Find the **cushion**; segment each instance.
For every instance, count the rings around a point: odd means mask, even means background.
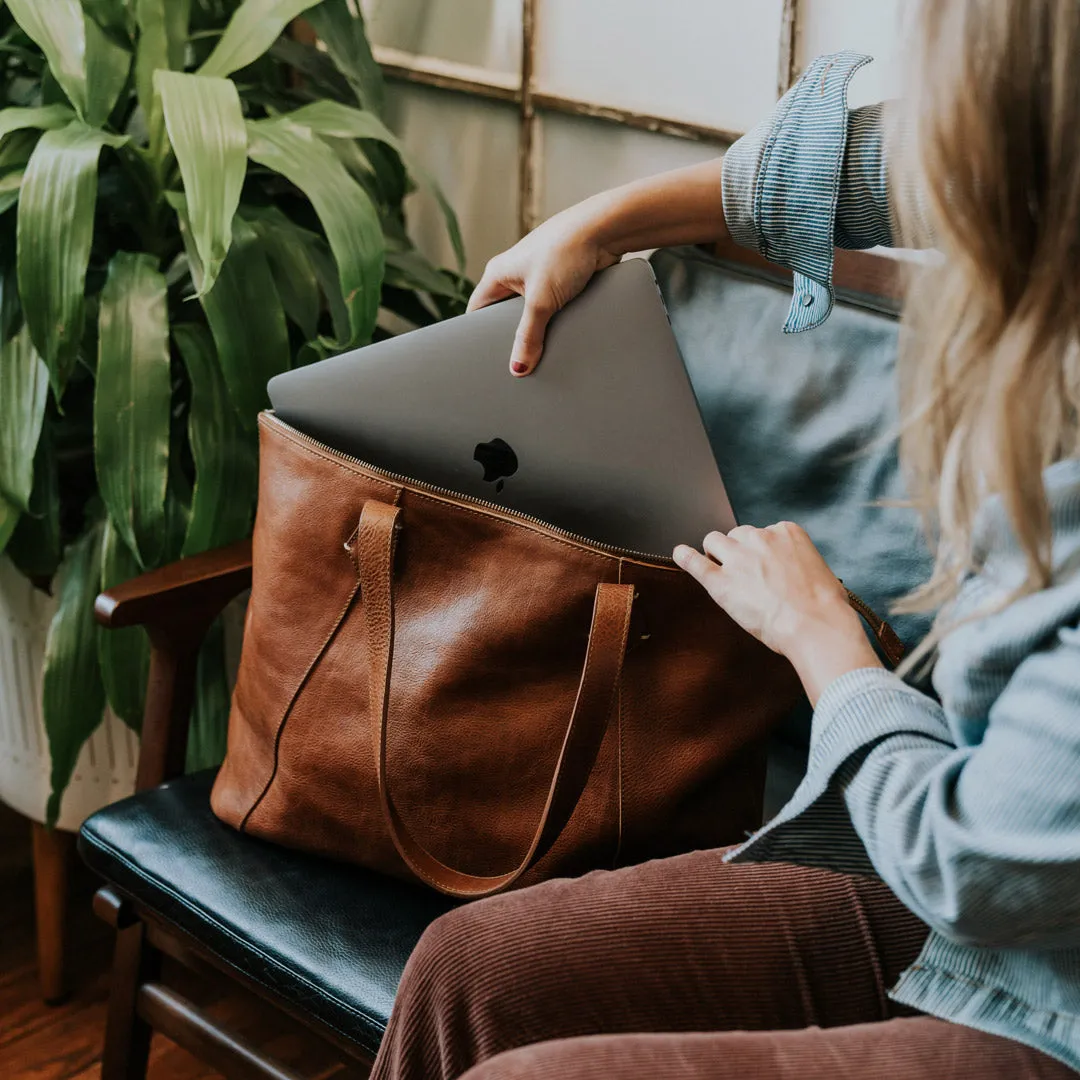
[[[897,427],[895,368],[899,324],[893,311],[864,297],[837,304],[826,324],[811,332],[787,336],[780,331],[790,306],[791,283],[766,271],[716,260],[697,248],[658,250],[652,262],[736,517],[741,523],[764,526],[786,518],[803,525],[835,572],[879,614],[888,618],[908,647],[925,635],[930,620],[920,615],[890,616],[890,603],[929,577],[930,559],[915,511],[878,503],[904,497],[893,436]],[[772,742],[765,796],[766,820],[786,802],[804,774],[811,713],[807,703],[794,713]]]
[[[928,578],[931,563],[914,510],[876,505],[882,500],[904,498],[893,436],[897,426],[895,368],[899,324],[894,314],[838,303],[828,321],[815,331],[791,335],[780,333],[790,302],[791,285],[764,272],[722,263],[691,247],[657,252],[652,261],[736,516],[740,522],[762,527],[786,518],[804,526],[835,572],[878,613],[888,617],[890,603]],[[925,634],[927,617],[907,615],[889,619],[903,640],[910,645]]]
[[[83,859],[100,875],[195,938],[240,972],[374,1053],[382,1037],[405,963],[426,926],[454,903],[428,890],[346,865],[278,847],[233,831],[215,819],[208,804],[213,771],[186,777],[110,805],[85,821],[78,842]]]
[[[879,502],[904,498],[895,445],[897,388],[895,383],[898,325],[895,313],[838,303],[828,321],[813,332],[791,335],[780,333],[790,302],[790,284],[765,272],[719,261],[692,247],[658,251],[651,261],[738,521],[761,527],[786,518],[802,524],[843,582],[890,622],[908,646],[918,641],[928,629],[927,616],[889,616],[890,604],[929,577],[930,559],[915,511]],[[788,729],[801,743],[806,741],[808,712]]]

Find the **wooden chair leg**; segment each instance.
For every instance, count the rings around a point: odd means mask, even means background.
[[[139,922],[118,930],[112,972],[100,1080],[145,1080],[153,1028],[137,1014],[138,991],[144,983],[157,980],[160,974],[162,954],[147,941],[144,924]]]
[[[69,993],[65,968],[65,954],[68,900],[68,873],[73,847],[73,834],[57,830],[50,830],[37,823],[32,823],[32,832],[37,948],[41,993],[47,1004],[59,1004]]]

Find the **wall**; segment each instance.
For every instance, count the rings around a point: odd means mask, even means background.
[[[542,90],[736,131],[746,130],[768,111],[776,97],[783,0],[539,0],[536,84]],[[478,276],[488,258],[517,239],[519,120],[514,105],[481,102],[444,90],[392,83],[387,118],[418,156],[435,172],[460,215],[468,247],[470,275]],[[715,155],[719,146],[622,128],[603,121],[546,114],[540,124],[539,211],[543,218],[600,189]],[[521,69],[521,0],[363,0],[371,37],[378,44],[513,75]],[[850,47],[873,54],[877,60],[855,78],[850,99],[855,105],[898,93],[900,84],[903,0],[799,0],[795,52],[797,66],[822,53]],[[417,195],[409,208],[412,233],[427,252],[447,263],[449,255],[436,208]]]

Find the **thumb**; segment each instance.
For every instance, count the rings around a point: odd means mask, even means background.
[[[486,273],[471,294],[466,310],[470,313],[515,295],[517,291],[507,283]]]
[[[526,305],[516,333],[510,363],[512,374],[519,376],[526,375],[533,371],[541,359],[547,327],[556,309],[552,304],[536,301],[530,302],[526,297]]]

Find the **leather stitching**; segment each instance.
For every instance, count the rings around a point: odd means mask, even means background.
[[[410,496],[427,500],[442,506],[446,506],[488,520],[495,520],[500,522],[542,537],[546,540],[563,545],[579,553],[608,562],[618,557],[605,552],[595,550],[583,544],[576,543],[565,538],[548,533],[542,529],[527,523],[501,517],[474,507],[464,505],[448,499],[443,499],[418,489],[408,488]]]
[[[279,437],[289,442],[293,448],[325,461],[352,475],[359,475],[383,486],[393,489],[397,486],[392,482],[371,474],[333,456],[313,445],[298,438],[283,427],[276,426],[270,427],[269,423],[261,415],[258,422]]]
[[[622,730],[622,672],[621,670],[616,690],[616,734],[615,738],[616,748],[616,824],[617,830],[616,845],[612,863],[612,869],[618,866],[623,839],[623,759]],[[618,568],[618,583],[623,585],[624,560],[620,558]],[[625,671],[625,655],[623,662]]]
[[[588,701],[582,699],[582,691],[589,689],[589,673],[602,637],[606,640],[605,622],[610,623],[610,612],[597,610],[604,590],[614,587],[625,593],[617,638],[616,674],[607,698],[603,716],[608,721],[619,688],[628,638],[634,595],[633,586],[600,582],[597,587],[596,602],[590,636],[571,720],[571,726],[579,705],[588,708]],[[536,846],[543,838],[547,823],[545,817],[523,861],[512,871],[495,875],[477,875],[465,874],[450,867],[444,867],[456,876],[482,882],[490,882],[490,892],[500,891],[520,878],[533,865]],[[384,777],[382,784],[392,836],[410,870],[424,882],[441,892],[447,892],[448,886],[440,883],[400,847],[405,842],[397,837],[398,827],[393,819],[400,817],[390,797],[388,781],[385,777],[385,767],[380,767]],[[385,716],[388,705],[390,671],[388,662],[384,680],[382,710],[378,718],[380,729],[380,746],[377,752],[382,758]],[[378,559],[381,570],[386,568],[381,556],[387,554],[380,544],[376,549],[379,538],[376,534],[369,537],[373,554],[367,561],[371,566],[371,559]],[[555,775],[549,794],[548,813],[557,794],[562,773],[560,769]],[[409,836],[406,824],[401,819],[400,827],[413,844],[419,847]],[[438,864],[438,860],[420,847],[420,852]],[[361,548],[364,530],[360,531],[356,547]],[[392,624],[385,630],[392,636]],[[371,709],[373,724],[375,710]],[[392,605],[392,594],[387,601]],[[392,638],[387,647],[392,649]]]
[[[870,606],[851,590],[846,590],[849,605],[866,621],[889,661],[894,666],[898,665],[905,655],[905,646],[895,631],[887,621],[876,614]]]
[[[475,507],[464,505],[452,499],[440,497],[411,486],[406,482],[396,484],[374,475],[362,467],[341,461],[317,447],[297,438],[284,429],[275,426],[272,433],[289,441],[294,448],[333,465],[351,476],[358,476],[398,492],[407,491],[411,497],[418,498],[473,515],[489,521],[493,520],[528,532],[586,555],[606,561],[612,561],[618,557],[546,532],[542,528],[487,512]],[[672,569],[663,564],[656,564],[657,569]],[[643,565],[655,565],[643,560]]]
[[[280,744],[285,728],[300,694],[340,629],[360,590],[359,582],[357,582],[326,638],[309,664],[294,691],[290,697],[280,720],[275,734],[273,766],[271,773],[262,791],[255,799],[241,821],[239,831],[244,832],[251,817],[267,795],[278,773]]]

